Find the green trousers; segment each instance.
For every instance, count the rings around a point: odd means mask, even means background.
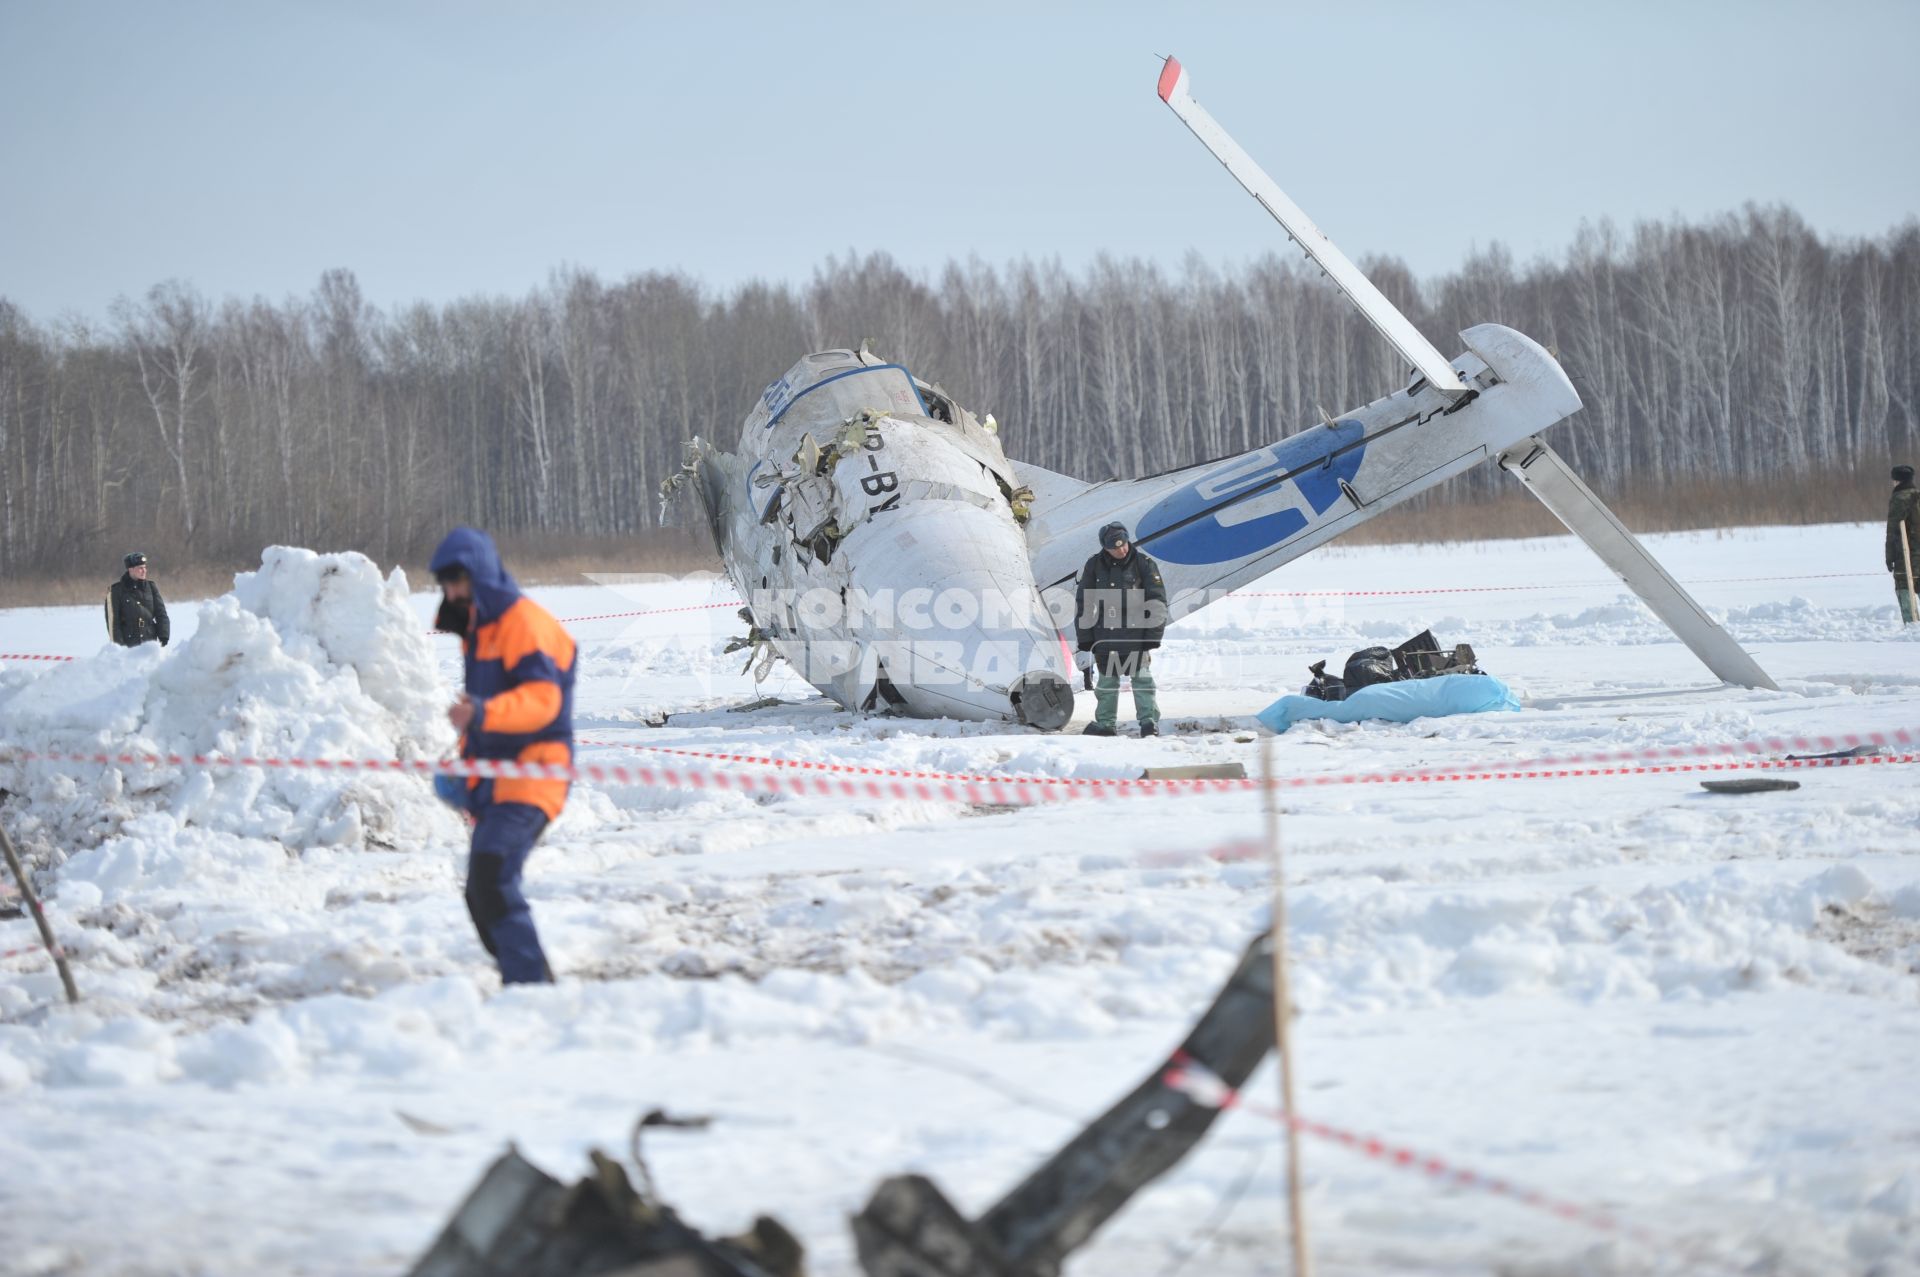
[[[1156,685],[1150,671],[1148,655],[1143,653],[1130,678],[1136,719],[1141,723],[1156,723],[1159,717],[1156,696]],[[1096,705],[1095,722],[1105,727],[1116,727],[1121,677],[1109,668],[1101,671],[1095,686]]]
[[[1912,624],[1920,617],[1916,617],[1916,597],[1914,591],[1907,589],[1900,588],[1896,585],[1896,598],[1903,624]],[[1896,576],[1896,582],[1900,579]]]

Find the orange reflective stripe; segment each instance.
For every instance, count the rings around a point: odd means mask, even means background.
[[[547,727],[558,717],[563,701],[562,690],[558,684],[543,680],[529,680],[484,702],[481,727],[483,731],[507,734],[531,733]]]
[[[526,597],[516,601],[503,615],[480,629],[476,636],[476,658],[485,662],[497,662],[504,677],[511,681],[514,669],[530,655],[545,655],[562,674],[572,669],[576,648],[570,636],[550,614]],[[514,734],[538,731],[552,724],[562,709],[563,695],[558,683],[534,677],[487,699],[481,725],[488,732]]]
[[[562,671],[571,668],[575,655],[575,643],[557,620],[532,600],[522,597],[495,621],[481,627],[476,637],[476,659],[500,661],[504,670],[510,673],[520,661],[536,652],[544,652]]]
[[[521,802],[540,807],[551,820],[558,816],[564,805],[570,783],[563,780],[501,779],[494,781],[493,798],[494,802]],[[566,764],[572,762],[572,751],[567,743],[559,741],[536,742],[520,751],[517,761]]]

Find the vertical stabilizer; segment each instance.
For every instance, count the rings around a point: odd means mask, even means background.
[[[1501,467],[1518,478],[1561,522],[1599,556],[1696,655],[1718,678],[1744,687],[1777,690],[1776,684],[1721,626],[1714,622],[1550,447],[1537,438],[1529,438],[1502,452],[1498,459]]]

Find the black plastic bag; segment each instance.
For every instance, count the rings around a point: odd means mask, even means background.
[[[1346,670],[1341,671],[1349,693],[1378,684],[1391,684],[1406,677],[1394,661],[1394,654],[1383,647],[1363,647],[1346,660]]]
[[[1384,647],[1371,647],[1357,650],[1348,657],[1343,673],[1343,680],[1348,693],[1376,684],[1397,681],[1405,677],[1401,667],[1396,663],[1393,652]]]

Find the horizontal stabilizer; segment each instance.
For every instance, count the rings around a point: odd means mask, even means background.
[[[1032,508],[1036,511],[1051,511],[1094,485],[1087,481],[1074,478],[1028,462],[1016,461],[1012,463],[1018,481],[1033,492]]]

